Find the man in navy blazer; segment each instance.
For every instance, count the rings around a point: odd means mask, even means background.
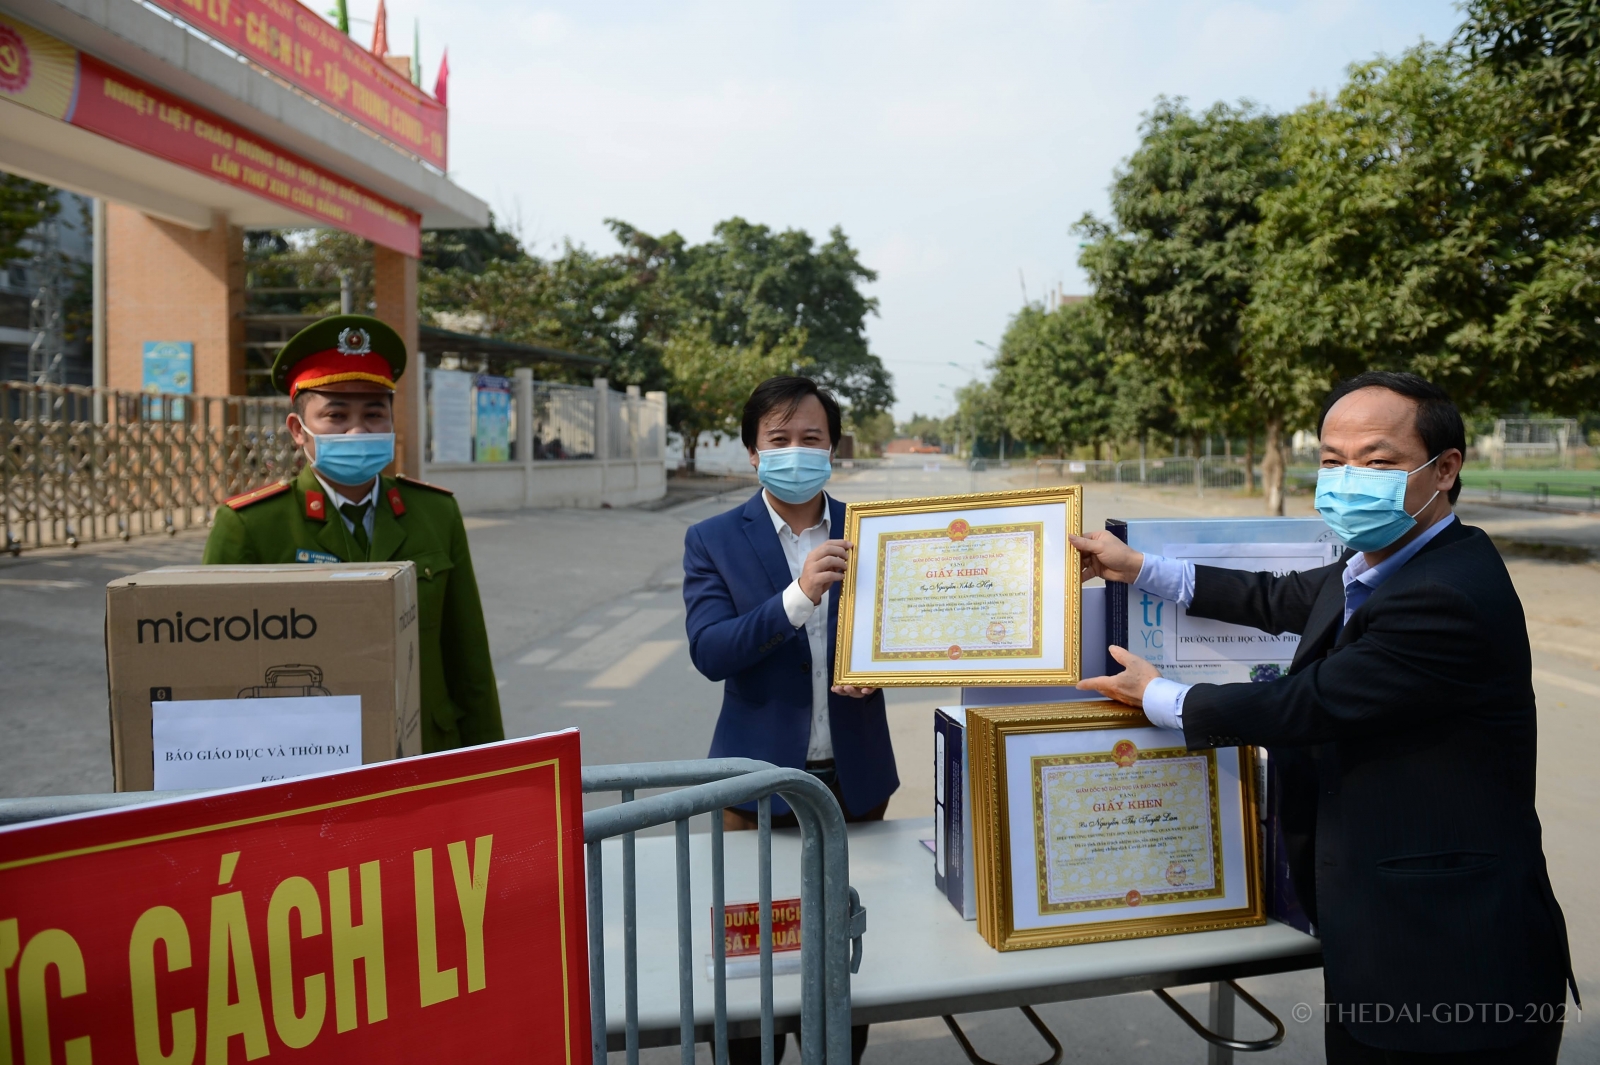
[[[741,436],[764,488],[743,504],[686,530],[683,589],[692,662],[708,679],[725,681],[723,704],[709,751],[711,757],[749,757],[811,771],[832,789],[850,821],[880,819],[899,783],[881,690],[831,685],[838,621],[837,582],[842,579],[850,546],[842,540],[845,507],[822,491],[842,428],[837,401],[808,378],[787,376],[766,381],[754,390],[743,412]],[[729,811],[723,820],[730,829],[755,824],[751,810]],[[773,798],[774,824],[794,823],[786,803]]]
[[[1079,684],[1143,708],[1153,725],[1179,731],[1190,750],[1253,744],[1268,746],[1285,782],[1283,819],[1294,885],[1322,937],[1325,985],[1324,1042],[1329,1065],[1556,1065],[1570,989],[1576,998],[1564,919],[1548,878],[1536,808],[1536,709],[1529,641],[1522,607],[1505,565],[1485,532],[1461,524],[1452,512],[1466,445],[1463,419],[1444,391],[1412,374],[1370,371],[1335,387],[1322,410],[1317,509],[1351,552],[1336,565],[1280,576],[1201,566],[1137,552],[1105,534],[1074,539],[1089,572],[1184,604],[1191,615],[1303,636],[1287,676],[1270,682],[1182,686],[1120,647],[1111,651],[1125,671]]]
[[[842,580],[852,545],[841,538],[846,508],[823,491],[842,430],[837,400],[808,378],[782,375],[765,381],[753,391],[742,412],[741,437],[762,487],[747,503],[688,528],[683,566],[687,632],[693,663],[708,679],[724,681],[724,701],[709,752],[711,757],[749,757],[810,772],[830,788],[850,822],[881,820],[899,783],[881,690],[831,684],[838,623],[838,602],[833,586]],[[759,1037],[729,1041],[732,1065],[759,1062]],[[757,827],[754,805],[723,811],[725,830]],[[781,798],[773,797],[773,826],[794,826],[795,818]],[[859,1063],[867,1043],[867,1025],[852,1028],[853,1061]],[[779,1034],[774,1061],[781,1061],[786,1040]]]

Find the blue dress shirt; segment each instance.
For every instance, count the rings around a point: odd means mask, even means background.
[[[1452,514],[1428,528],[1409,544],[1376,566],[1369,565],[1364,554],[1358,552],[1348,560],[1342,577],[1345,597],[1344,624],[1370,596],[1374,590],[1455,520]],[[1143,565],[1134,587],[1153,596],[1178,603],[1186,608],[1192,603],[1195,587],[1195,565],[1191,562],[1146,553]],[[1144,712],[1155,727],[1182,730],[1183,703],[1190,686],[1159,676],[1146,687],[1143,699]]]

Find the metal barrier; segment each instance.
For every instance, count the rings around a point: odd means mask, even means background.
[[[771,795],[781,795],[794,811],[801,830],[801,1044],[803,1065],[845,1065],[851,1060],[850,974],[858,969],[866,916],[848,883],[848,846],[842,812],[832,794],[811,774],[749,759],[715,759],[584,768],[584,792],[620,791],[622,803],[585,813],[589,895],[591,1008],[595,1064],[604,1065],[607,1053],[604,954],[602,840],[622,836],[623,868],[625,1017],[624,1042],[628,1065],[638,1062],[637,921],[633,844],[636,831],[670,822],[675,825],[678,914],[680,1045],[684,1065],[692,1065],[697,1034],[694,1017],[688,817],[711,812],[713,995],[713,1030],[709,1033],[716,1065],[726,1065],[728,1033],[723,925],[723,808],[755,800],[758,804],[761,1042],[763,1065],[772,1065],[774,1042],[771,931]],[[636,790],[664,787],[681,790],[637,800]]]
[[[697,1034],[694,1016],[688,818],[711,812],[713,929],[723,927],[723,808],[751,801],[758,802],[761,1039],[763,1065],[772,1065],[775,1040],[772,981],[771,795],[781,795],[794,811],[801,830],[801,1048],[803,1065],[848,1065],[851,1059],[850,975],[859,969],[866,914],[848,883],[848,845],[842,811],[831,793],[811,774],[750,759],[714,759],[583,767],[583,792],[621,792],[620,804],[585,812],[593,1060],[598,1065],[607,1061],[602,841],[621,836],[623,849],[625,1022],[624,1047],[629,1065],[638,1062],[637,918],[633,847],[637,831],[671,822],[676,829],[680,1000],[680,1042],[684,1065],[693,1065]],[[169,791],[0,799],[0,826],[114,808],[203,792]],[[728,1063],[724,937],[713,933],[714,1022],[710,1035],[716,1065]],[[638,789],[677,788],[664,794],[635,799]]]
[[[0,381],[0,515],[6,550],[116,538],[204,525],[220,500],[297,471],[301,458],[284,425],[288,399],[150,394],[72,386]]]
[[[1205,458],[1160,457],[1114,461],[1100,460],[1034,459],[1036,487],[1048,476],[1069,483],[1166,487],[1189,486],[1202,493],[1206,488],[1237,489],[1255,485],[1262,476],[1258,465],[1248,467],[1243,457],[1219,457]]]

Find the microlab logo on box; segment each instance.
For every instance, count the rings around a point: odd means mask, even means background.
[[[259,609],[253,610],[251,616],[192,616],[186,619],[181,610],[171,618],[139,618],[136,622],[137,643],[144,644],[148,631],[152,643],[160,644],[164,635],[167,643],[204,643],[210,641],[221,642],[224,638],[233,642],[294,639],[301,640],[314,638],[318,627],[315,617],[292,608],[288,613],[262,616]]]

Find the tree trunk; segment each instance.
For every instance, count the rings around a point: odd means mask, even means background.
[[[1274,414],[1267,417],[1264,452],[1262,463],[1263,484],[1266,500],[1266,514],[1280,516],[1284,514],[1285,460],[1282,447],[1283,421],[1281,415]]]
[[[1255,490],[1255,437],[1252,429],[1246,438],[1245,471],[1247,482],[1247,495],[1253,495]]]

